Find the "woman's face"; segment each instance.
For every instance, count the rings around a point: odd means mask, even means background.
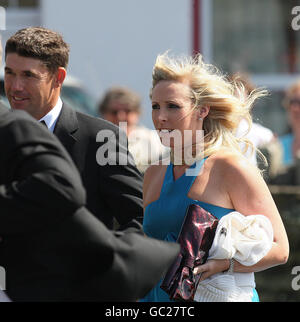
[[[152,117],[154,125],[160,137],[163,144],[172,147],[180,142],[180,144],[188,143],[191,134],[193,141],[195,138],[195,130],[202,130],[202,122],[199,121],[199,113],[193,106],[191,99],[191,94],[190,87],[184,83],[173,81],[160,81],[154,88],[152,92]]]

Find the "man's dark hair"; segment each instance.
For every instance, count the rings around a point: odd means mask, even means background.
[[[42,61],[49,70],[49,71],[54,72],[60,67],[67,68],[69,57],[69,46],[64,41],[61,35],[58,33],[42,27],[30,27],[17,31],[14,35],[8,39],[5,49],[5,59],[8,53],[15,53],[20,56],[38,59]]]

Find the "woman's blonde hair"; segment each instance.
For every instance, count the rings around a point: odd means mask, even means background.
[[[203,123],[204,135],[204,156],[209,156],[221,148],[228,148],[243,154],[250,148],[254,151],[254,146],[249,140],[245,138],[252,126],[252,118],[250,112],[255,100],[266,95],[267,91],[260,89],[254,89],[248,94],[243,84],[236,81],[230,81],[214,66],[203,62],[201,54],[195,57],[183,56],[171,58],[167,52],[158,56],[153,69],[152,80],[152,88],[150,93],[150,97],[155,86],[162,80],[170,81],[187,82],[191,89],[191,98],[194,108],[198,108],[202,106],[209,106],[210,110]],[[248,132],[242,137],[238,138],[235,133],[242,118],[248,122],[249,126]],[[245,149],[242,151],[240,147],[240,143],[245,143]]]

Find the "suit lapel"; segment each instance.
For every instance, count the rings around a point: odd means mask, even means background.
[[[73,109],[64,104],[63,105],[63,106],[60,114],[57,121],[54,131],[54,133],[59,139],[68,151],[70,151],[73,145],[77,140],[76,135],[79,127],[78,126],[78,121],[76,113]]]

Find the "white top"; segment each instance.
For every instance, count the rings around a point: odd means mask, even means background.
[[[209,259],[216,259],[233,258],[243,265],[247,266],[251,266],[255,264],[259,261],[268,253],[272,246],[273,238],[273,230],[271,222],[266,216],[260,215],[254,215],[244,216],[237,212],[232,212],[222,217],[219,221],[214,239],[209,252]],[[215,274],[199,283],[194,300],[200,302],[204,302],[208,301],[215,302],[252,301],[253,289],[255,285],[254,273],[240,273],[234,272],[232,273],[221,273]]]

